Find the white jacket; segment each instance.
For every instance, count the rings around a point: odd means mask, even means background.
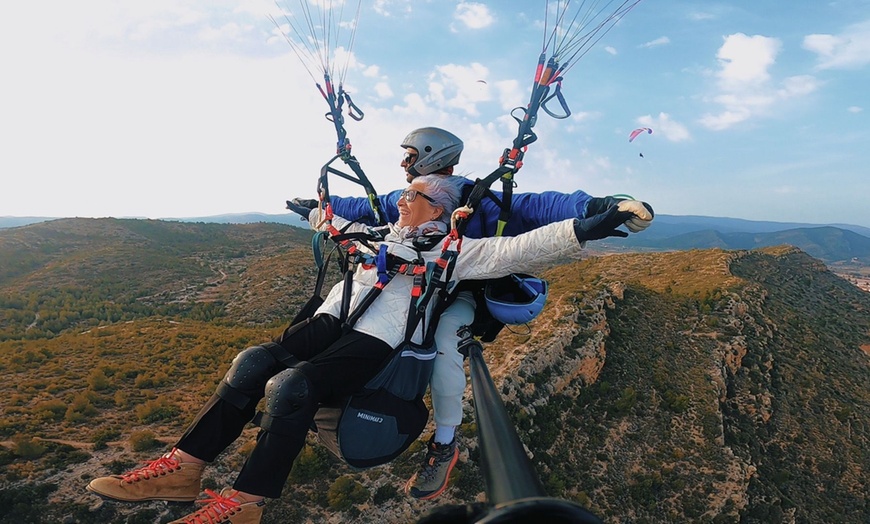
[[[579,258],[582,247],[574,233],[573,218],[548,225],[514,237],[464,238],[448,287],[452,289],[461,280],[498,278],[514,273],[530,273],[568,258]],[[413,277],[398,273],[383,289],[380,295],[360,317],[353,329],[368,334],[384,341],[395,348],[404,340],[413,282]],[[354,311],[357,304],[362,300],[377,281],[377,269],[366,269],[359,265],[353,278],[350,312]],[[339,318],[343,285],[341,281],[333,287],[316,313],[326,313]],[[389,252],[399,256],[416,254],[409,240],[404,243],[386,242]],[[433,261],[440,256],[442,243],[438,243],[432,250],[419,253],[425,261]],[[353,223],[346,232],[367,231],[367,226]],[[348,221],[334,216],[333,225],[340,229],[346,225]],[[419,343],[422,339],[422,329],[419,325],[412,340]],[[428,311],[426,318],[427,325],[432,311]],[[372,246],[376,248],[382,243],[374,242]]]

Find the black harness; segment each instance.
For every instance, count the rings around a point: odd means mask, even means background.
[[[424,346],[432,345],[440,316],[456,297],[448,288],[458,255],[458,250],[449,249],[450,243],[445,240],[445,235],[431,235],[419,237],[413,241],[413,250],[416,255],[410,260],[388,251],[389,244],[384,241],[384,228],[361,232],[348,233],[333,228],[331,239],[336,246],[324,260],[320,240],[323,232],[318,233],[313,242],[318,272],[313,296],[293,321],[295,323],[311,316],[323,302],[322,289],[332,255],[338,253],[343,277],[343,286],[339,317],[345,332],[349,332],[391,281],[399,274],[413,278],[403,345],[409,344],[418,327],[422,324],[423,337],[420,344]],[[354,308],[350,308],[353,275],[361,264],[365,270],[377,271],[377,281],[368,291]],[[443,241],[443,248],[437,259],[426,262],[422,252],[430,251]]]

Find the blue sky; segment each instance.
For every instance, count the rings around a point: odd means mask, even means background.
[[[281,17],[279,6],[266,0],[91,0],[87,2],[39,1],[0,4],[0,135],[2,139],[0,216],[179,217],[245,212],[282,213],[287,198],[313,196],[320,167],[335,153],[334,129],[323,116],[327,108],[310,75],[268,16]],[[870,0],[719,1],[643,0],[567,72],[561,88],[573,115],[560,121],[541,114],[534,129],[540,139],[528,148],[516,191],[583,190],[594,195],[626,193],[647,201],[660,213],[813,223],[847,223],[870,227],[870,175],[867,153],[870,134]],[[433,125],[451,129],[467,143],[458,172],[472,178],[489,174],[518,131],[510,109],[526,105],[544,33],[545,1],[364,0],[350,56],[340,51],[331,63],[347,65],[344,86],[366,117],[345,124],[355,155],[380,193],[402,186],[399,143],[412,128]],[[329,183],[334,194],[360,194],[358,186],[337,181]],[[642,126],[655,130],[628,143],[629,131]],[[278,4],[298,14],[300,0],[287,0]],[[582,4],[577,0],[567,7],[572,15]],[[355,1],[341,15],[349,21]]]

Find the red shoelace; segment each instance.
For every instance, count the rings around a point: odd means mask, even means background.
[[[173,449],[168,456],[163,456],[156,460],[145,462],[145,466],[122,475],[122,478],[129,483],[151,478],[166,474],[179,469],[181,463],[178,459],[171,458],[174,454],[175,450]]]
[[[231,498],[239,493],[236,491],[232,491],[225,497],[209,489],[204,489],[205,493],[211,498],[197,500],[196,502],[205,506],[187,517],[184,522],[187,524],[217,524],[228,521],[228,517],[236,513],[241,504]]]

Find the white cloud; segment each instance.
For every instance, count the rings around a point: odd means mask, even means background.
[[[711,20],[716,18],[714,14],[703,12],[692,12],[688,14],[688,18],[693,21],[700,21]]]
[[[236,23],[228,23],[218,27],[208,27],[201,29],[198,33],[198,37],[204,41],[229,41],[240,40],[250,30],[250,26],[244,27]]]
[[[480,63],[473,63],[468,66],[463,66],[455,64],[450,64],[439,66],[430,74],[430,96],[434,102],[442,104],[448,107],[457,108],[462,110],[469,115],[478,115],[477,103],[491,100],[490,90],[487,83],[478,81],[487,77],[489,73],[488,69]]]
[[[657,136],[662,136],[672,142],[679,142],[691,139],[689,131],[684,125],[671,119],[669,114],[663,112],[656,116],[646,115],[635,119],[640,126],[653,129],[653,134]]]
[[[820,86],[820,82],[816,77],[809,75],[800,75],[786,78],[782,83],[782,87],[777,92],[778,98],[783,99],[807,95],[817,90]]]
[[[379,99],[387,99],[391,98],[395,95],[389,85],[385,82],[378,82],[374,87],[376,93]]]
[[[398,106],[394,106],[394,110],[398,112],[417,112],[425,114],[427,107],[427,103],[423,98],[423,97],[416,93],[411,93],[404,96],[402,101],[406,104],[404,108]]]
[[[723,130],[748,119],[751,115],[750,111],[745,108],[735,108],[737,109],[723,111],[715,115],[708,114],[703,116],[699,119],[699,123],[705,127],[712,130]]]
[[[775,63],[783,45],[778,39],[759,35],[749,36],[741,32],[724,37],[724,41],[717,54],[719,69],[715,75],[717,82],[717,91],[708,98],[721,108],[718,112],[706,114],[699,119],[700,124],[712,130],[723,130],[750,119],[755,116],[767,114],[776,103],[786,100],[811,94],[819,88],[820,82],[812,75],[798,75],[785,78],[777,84],[771,76],[770,70]]]
[[[572,113],[570,118],[572,122],[579,123],[599,118],[602,114],[600,112],[596,112],[582,111],[583,112]]]
[[[778,39],[758,35],[748,36],[742,33],[728,35],[717,54],[721,69],[717,75],[723,88],[731,90],[739,88],[748,84],[761,84],[769,80],[768,68],[775,63],[776,57],[782,46]]]
[[[443,84],[436,82],[429,82],[429,93],[428,98],[433,102],[439,106],[443,106],[446,105],[446,98],[444,94],[444,88]]]
[[[502,80],[494,83],[498,94],[498,101],[502,109],[509,111],[518,106],[528,102],[528,94],[520,86],[519,80],[513,79],[509,80]]]
[[[759,111],[769,106],[775,102],[775,98],[768,94],[759,91],[758,93],[742,93],[738,94],[730,93],[723,93],[716,97],[714,100],[723,106],[736,109],[743,108],[750,112],[754,109]]]
[[[803,43],[803,48],[816,54],[818,59],[818,69],[857,69],[870,64],[870,19],[863,22],[849,26],[840,35],[820,34],[812,34],[805,37]]]
[[[859,113],[863,111],[863,108],[858,106],[851,106],[847,108],[847,111],[851,113]]]
[[[266,13],[273,12],[276,8],[276,4],[274,0],[235,0],[236,7],[233,10],[234,13],[244,13],[256,17],[262,17]],[[281,0],[277,3],[281,6]]]
[[[612,55],[616,55],[619,53],[618,52],[614,47],[610,46],[605,46],[604,48],[605,52],[606,52]]]
[[[0,111],[19,125],[10,150],[0,161],[0,172],[15,173],[24,183],[21,190],[27,194],[41,196],[26,203],[32,208],[17,213],[51,216],[169,216],[211,214],[228,209],[228,203],[221,193],[232,186],[231,212],[258,209],[281,213],[280,198],[263,199],[261,187],[293,188],[293,174],[275,167],[302,143],[334,143],[326,125],[307,125],[304,139],[293,133],[293,122],[323,122],[323,106],[298,66],[283,60],[224,59],[203,55],[167,59],[127,61],[113,56],[90,56],[88,61],[65,55],[28,80],[12,86],[13,92],[41,86],[40,104],[28,103],[8,114],[0,102]],[[320,167],[308,155],[293,155],[298,172],[315,172]],[[54,75],[68,79],[61,87]]]
[[[92,0],[85,4],[53,0],[46,0],[38,3],[23,2],[4,7],[4,14],[0,19],[0,37],[13,35],[25,36],[24,32],[32,30],[32,25],[22,22],[26,20],[38,20],[39,34],[44,45],[61,45],[65,48],[87,45],[99,45],[102,40],[111,38],[113,45],[126,46],[152,36],[156,32],[182,28],[202,29],[207,26],[207,4],[182,6],[171,0],[157,0],[146,2],[118,2],[111,0]],[[32,35],[24,41],[34,41]],[[196,26],[202,22],[202,28]]]
[[[343,47],[336,47],[330,58],[330,66],[334,68],[337,64],[341,67],[346,67],[350,70],[356,70],[360,69],[364,70],[366,66],[358,61],[356,56],[352,51],[350,52]]]
[[[488,27],[494,23],[494,18],[489,9],[485,4],[469,2],[462,2],[457,5],[454,15],[454,19],[461,23],[466,29],[480,29]],[[458,30],[454,28],[454,32]]]
[[[139,40],[146,41],[177,28],[193,27],[201,22],[206,22],[206,13],[195,8],[165,4],[159,12],[149,12],[147,19],[134,18],[129,20],[128,37],[132,40]]]
[[[645,48],[649,48],[656,47],[669,44],[670,40],[666,35],[644,43],[639,46]]]
[[[380,15],[389,17],[392,16],[394,11],[399,11],[405,14],[412,12],[411,4],[411,0],[375,0],[372,6],[374,11]]]

